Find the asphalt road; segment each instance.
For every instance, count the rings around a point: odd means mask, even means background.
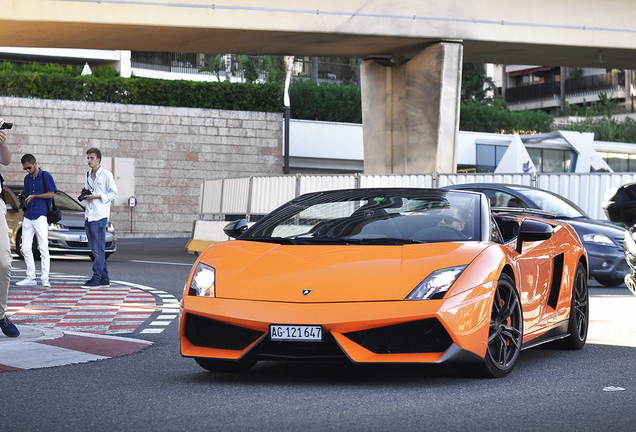
[[[585,348],[577,352],[537,349],[524,351],[512,373],[506,378],[494,380],[460,378],[450,366],[366,366],[339,364],[261,362],[246,374],[208,373],[192,360],[180,357],[176,321],[158,335],[133,334],[129,336],[154,341],[154,345],[138,353],[101,361],[60,367],[0,373],[0,431],[218,431],[463,431],[633,431],[635,422],[636,384],[636,298],[625,288],[600,288],[592,282],[590,338]],[[196,257],[184,252],[186,239],[122,239],[117,252],[108,261],[111,278],[156,287],[180,297],[185,279]],[[86,260],[54,259],[51,271],[90,275],[91,262]]]

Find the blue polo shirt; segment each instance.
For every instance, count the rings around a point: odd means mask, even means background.
[[[54,191],[58,192],[55,183],[51,174],[39,168],[37,176],[34,178],[31,174],[27,174],[24,179],[24,187],[23,191],[25,194],[32,195],[41,194],[45,193],[43,182],[46,182],[46,192]],[[29,203],[27,209],[24,213],[24,217],[31,220],[37,219],[41,216],[46,215],[51,204],[51,199],[34,198]]]

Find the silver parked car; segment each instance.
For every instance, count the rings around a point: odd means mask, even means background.
[[[55,204],[61,210],[62,218],[58,223],[49,225],[48,241],[50,254],[75,254],[86,255],[93,259],[88,243],[84,223],[85,219],[84,206],[78,201],[62,191],[58,191],[55,195]],[[23,190],[23,185],[8,185],[4,184],[4,196],[7,207],[7,220],[12,251],[16,253],[22,258],[21,246],[22,242],[22,227],[23,213],[19,207],[19,199],[15,196]],[[106,232],[106,251],[105,258],[108,259],[111,254],[116,251],[116,235],[113,225],[109,222]],[[34,256],[39,257],[39,252],[37,244],[37,236],[34,236]]]

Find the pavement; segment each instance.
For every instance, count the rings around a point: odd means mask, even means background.
[[[17,287],[14,283],[25,277],[18,269],[12,276],[8,304],[8,317],[22,333],[18,338],[9,338],[0,333],[0,372],[67,365],[107,359],[140,351],[152,345],[152,341],[120,336],[124,334],[160,334],[178,315],[178,300],[169,293],[149,287],[120,281],[111,281],[111,287],[87,289],[80,288],[86,277],[51,273],[50,277],[51,287],[46,288],[39,285],[31,287]]]

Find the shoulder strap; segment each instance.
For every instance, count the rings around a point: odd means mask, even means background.
[[[49,199],[46,199],[47,205],[47,211],[51,209],[51,207],[55,208],[55,205],[54,198],[51,198],[52,204],[49,204]],[[42,171],[42,181],[44,193],[45,193],[48,191],[44,179],[44,174],[47,172],[43,170]]]

